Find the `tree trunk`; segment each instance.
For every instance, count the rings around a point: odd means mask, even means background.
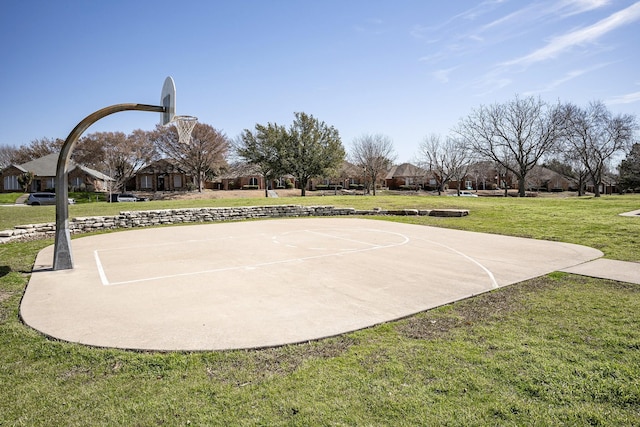
[[[302,177],[299,181],[299,183],[301,191],[301,197],[307,196],[306,195],[306,187],[308,183],[308,180],[306,179],[302,179]]]
[[[526,197],[526,186],[525,177],[523,176],[519,177],[518,178],[518,196],[521,197]]]
[[[580,197],[584,195],[584,187],[585,185],[584,180],[582,175],[580,175],[578,179],[578,196]]]

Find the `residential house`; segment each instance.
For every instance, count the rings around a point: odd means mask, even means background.
[[[529,191],[547,191],[551,192],[556,191],[567,191],[575,189],[576,183],[571,179],[562,174],[542,166],[535,166],[527,175],[526,186]]]
[[[162,159],[151,163],[137,172],[131,182],[127,183],[127,188],[139,191],[151,192],[162,191],[186,191],[194,186],[192,177],[188,174],[174,161],[170,159]]]
[[[59,153],[53,153],[42,157],[19,165],[13,164],[2,170],[1,175],[2,177],[0,191],[5,192],[14,192],[23,190],[18,182],[18,177],[25,173],[30,172],[34,175],[33,179],[28,189],[29,192],[50,191],[54,191],[55,187],[55,180]],[[72,191],[107,191],[109,183],[114,180],[105,174],[82,165],[78,164],[71,160],[69,163],[69,172],[68,174],[69,186]]]
[[[265,184],[264,178],[257,165],[239,162],[229,165],[225,172],[218,177],[216,182],[210,183],[210,189],[230,190],[247,189],[265,189],[265,185],[269,189],[278,189],[293,188],[295,181],[294,177],[290,175],[284,175],[272,180]]]
[[[435,187],[435,180],[431,179],[429,171],[409,163],[402,163],[404,164],[392,166],[384,179],[386,187],[392,190],[416,190],[431,187]]]
[[[335,175],[326,177],[317,177],[309,181],[309,190],[319,190],[332,189],[330,190],[341,189],[362,189],[364,185],[365,176],[362,168],[344,160],[342,165]],[[382,181],[375,184],[379,186],[385,183]]]

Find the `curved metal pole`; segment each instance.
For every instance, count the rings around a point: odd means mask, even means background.
[[[73,263],[68,224],[68,181],[69,163],[73,149],[81,135],[95,122],[113,113],[132,110],[154,112],[165,112],[165,107],[141,104],[116,104],[97,111],[86,117],[73,129],[65,141],[58,158],[55,184],[56,194],[56,219],[55,240],[53,264],[53,270],[73,269]]]

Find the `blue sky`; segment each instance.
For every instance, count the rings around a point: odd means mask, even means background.
[[[420,142],[431,132],[444,135],[474,108],[527,95],[539,96],[547,102],[568,101],[585,106],[593,100],[603,100],[614,113],[640,113],[640,1],[611,0],[465,1],[387,0],[253,0],[217,1],[112,0],[107,2],[84,0],[4,0],[0,22],[0,87],[2,91],[0,144],[18,146],[39,138],[65,138],[80,120],[97,110],[118,103],[158,104],[164,78],[172,75],[177,86],[177,114],[193,115],[233,137],[258,123],[290,124],[296,111],[304,111],[337,128],[348,151],[354,138],[362,135],[380,133],[392,139],[400,162],[414,160]],[[160,119],[157,113],[123,112],[104,118],[85,132],[151,130]]]

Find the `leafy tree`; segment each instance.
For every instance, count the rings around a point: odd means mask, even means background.
[[[363,135],[354,139],[351,152],[351,158],[353,163],[364,171],[364,175],[369,181],[364,183],[367,189],[372,185],[374,197],[376,194],[376,182],[385,175],[387,171],[394,161],[396,156],[392,140],[386,136],[379,133],[374,135]]]
[[[189,143],[180,143],[176,129],[172,126],[166,127],[158,126],[154,138],[158,150],[169,157],[177,161],[182,168],[194,177],[198,191],[202,191],[205,179],[218,175],[222,167],[226,165],[225,156],[230,146],[230,142],[225,134],[210,125],[202,123],[197,123],[194,128]]]
[[[571,150],[586,170],[593,182],[595,197],[600,197],[600,187],[609,162],[613,156],[627,147],[633,140],[634,132],[637,128],[636,116],[628,115],[613,115],[601,101],[591,102],[587,108],[581,108],[572,104],[565,104],[562,108],[564,123],[564,139],[567,151]]]
[[[235,143],[234,150],[236,154],[246,162],[257,167],[265,182],[265,197],[268,197],[268,187],[267,183],[284,173],[283,166],[283,162],[281,157],[282,147],[288,136],[286,129],[282,126],[269,123],[265,126],[256,123],[254,131],[245,129]]]
[[[505,103],[479,107],[468,116],[460,121],[455,132],[460,135],[467,147],[483,158],[491,160],[504,169],[514,174],[518,181],[518,193],[520,197],[524,197],[526,193],[526,175],[538,162],[543,155],[551,151],[561,138],[562,120],[557,107],[550,107],[539,99],[531,97],[522,98],[517,97],[513,100]]]
[[[306,187],[310,179],[315,176],[331,175],[332,171],[339,167],[345,158],[345,151],[338,132],[335,128],[324,123],[310,115],[301,112],[295,114],[295,119],[282,143],[279,148],[282,160],[283,169],[290,173],[298,180],[301,190],[301,196],[305,196]]]
[[[619,167],[620,181],[620,185],[623,190],[634,190],[640,188],[640,143],[634,143],[630,151],[626,157],[621,163]]]
[[[29,187],[33,181],[34,177],[34,173],[30,171],[28,171],[18,176],[17,180],[19,184],[22,188],[24,193],[28,192]]]

